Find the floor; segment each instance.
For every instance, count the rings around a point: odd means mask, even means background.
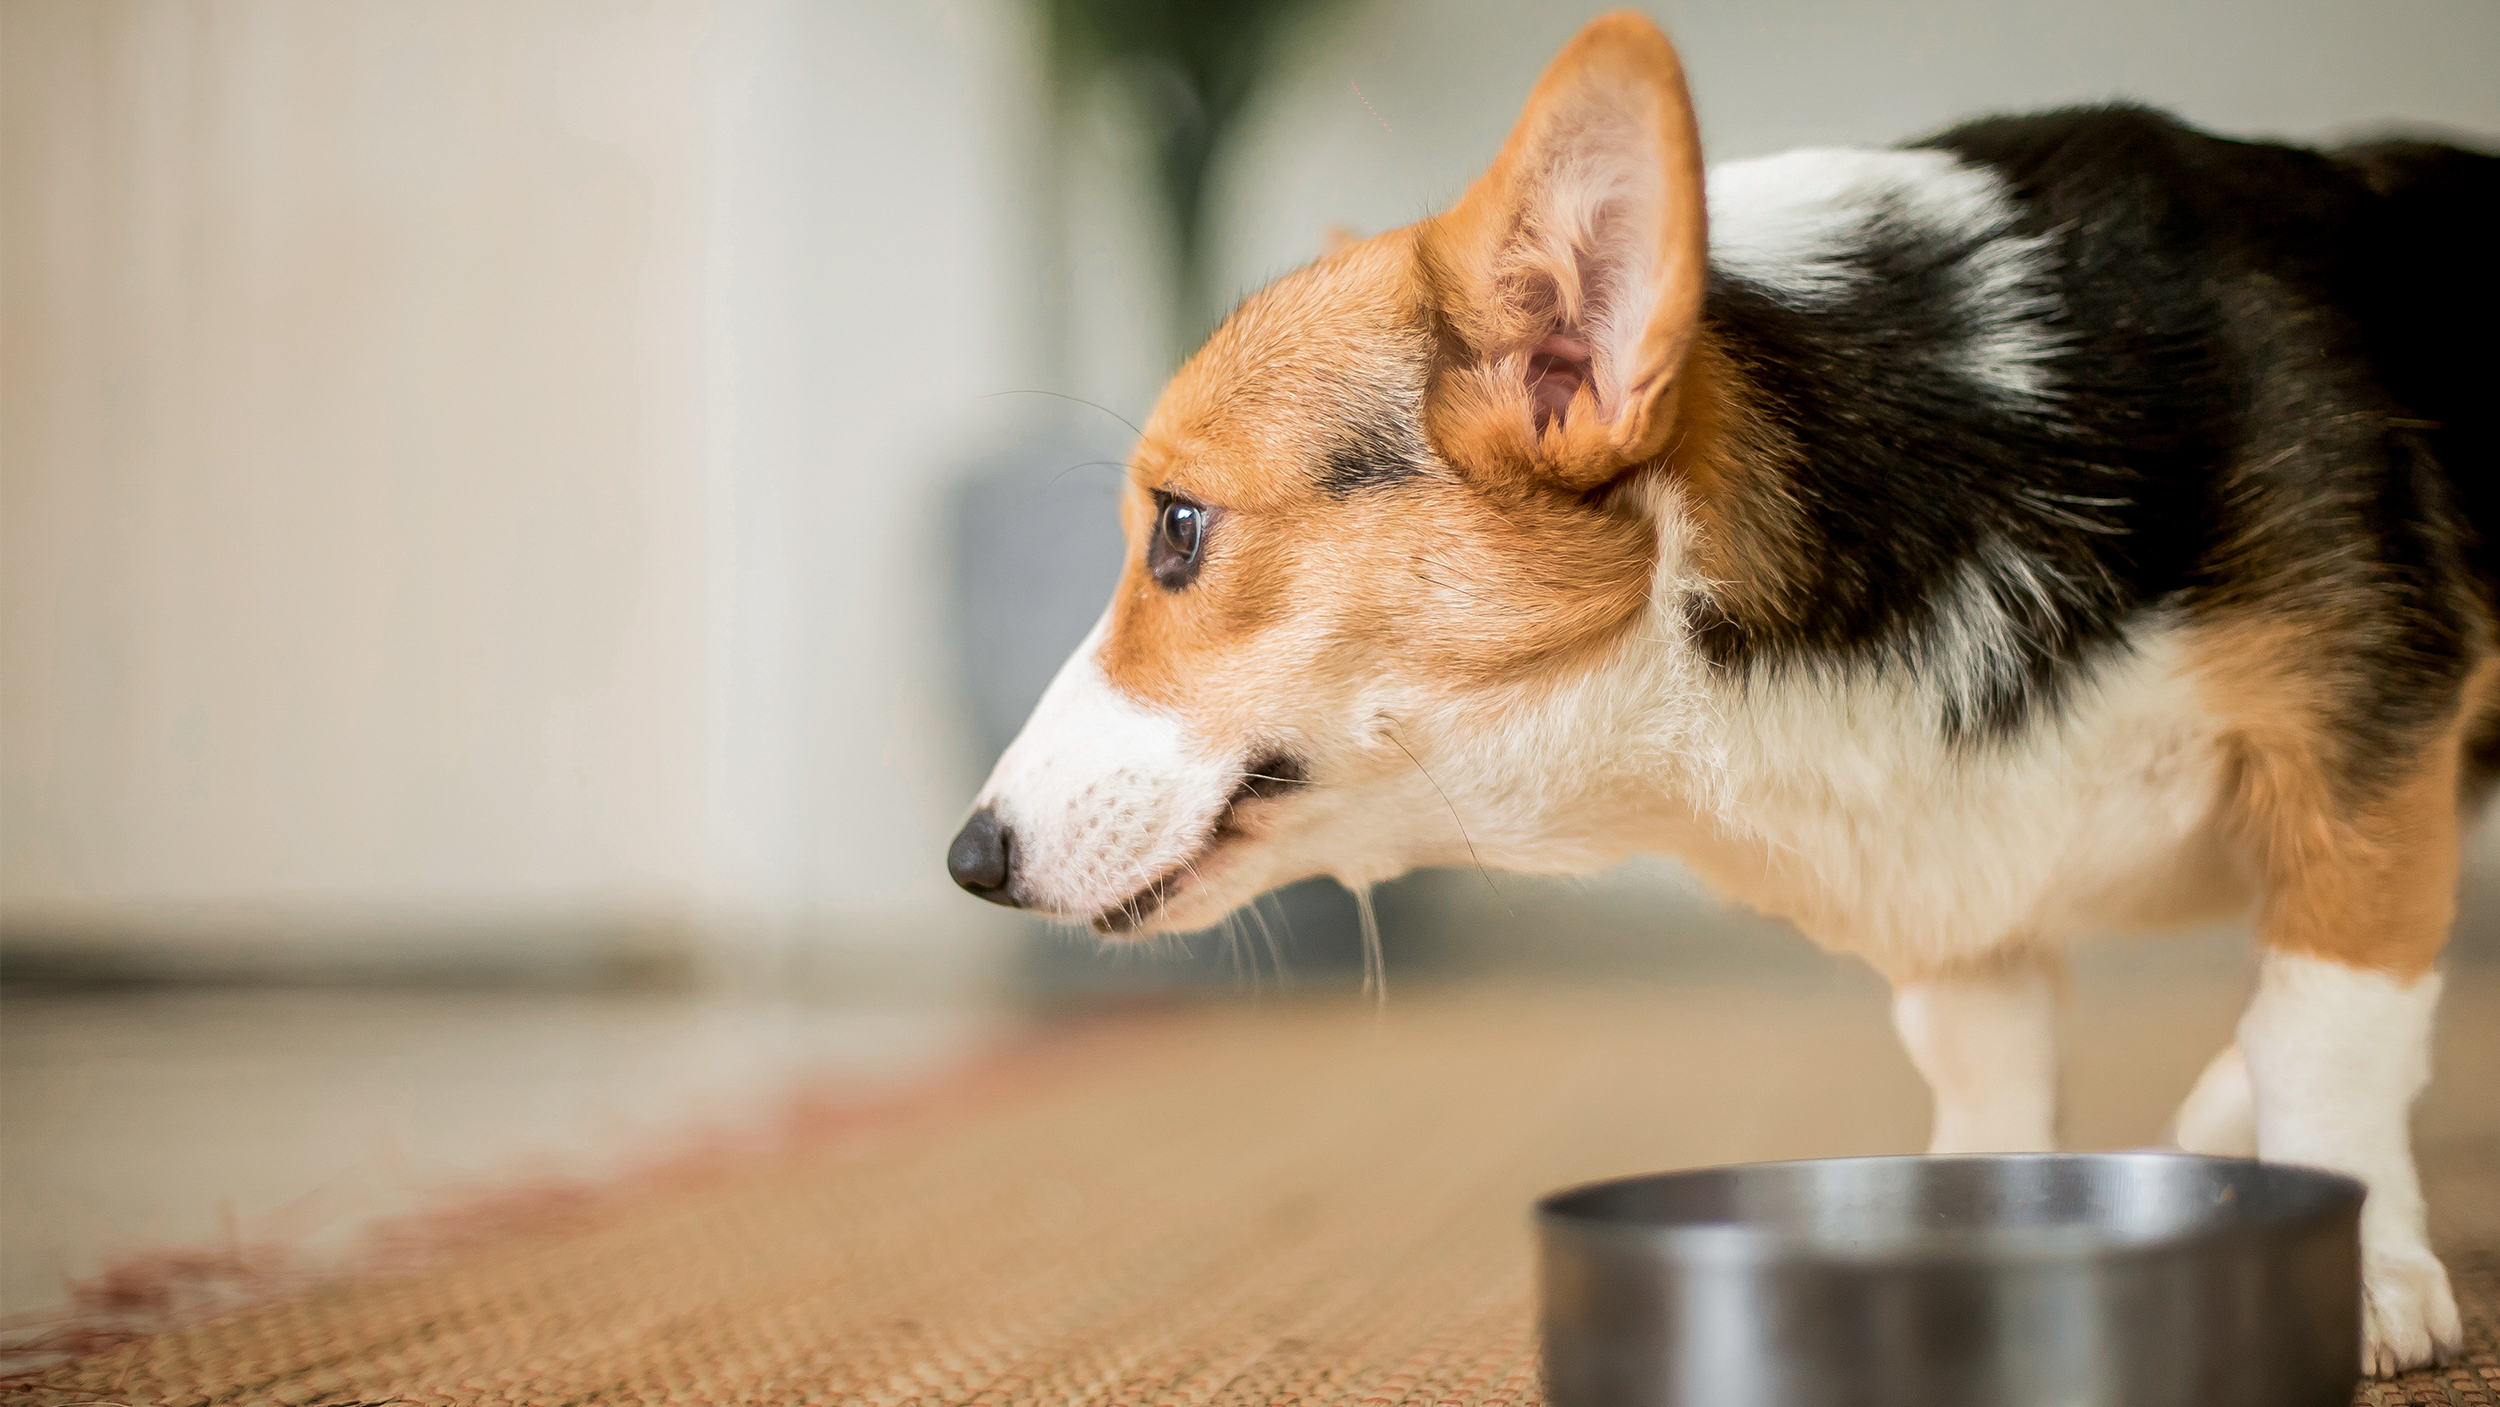
[[[62,1303],[68,1285],[146,1249],[277,1243],[315,1254],[339,1252],[375,1221],[543,1175],[596,1177],[705,1130],[733,1130],[780,1107],[793,1087],[831,1083],[865,1092],[907,1085],[983,1049],[1012,1025],[1004,1015],[972,1010],[839,1010],[801,1004],[654,996],[323,990],[161,990],[113,995],[9,996],[0,1002],[0,1316],[23,1317]],[[2247,980],[2240,944],[2207,942],[2089,949],[2075,962],[2069,1022],[2078,1059],[2066,1085],[2066,1128],[2083,1147],[2150,1142],[2202,1055],[2226,1040]],[[2456,974],[2439,1078],[2419,1112],[2425,1137],[2500,1144],[2500,1023],[2486,1020],[2500,996],[2500,966],[2483,964]],[[1718,964],[1687,980],[1763,997],[1764,1021],[1875,1023],[1871,1043],[1906,1090],[1916,1081],[1880,1032],[1883,990],[1862,967],[1789,951],[1748,972]]]
[[[658,996],[320,990],[165,990],[107,995],[9,996],[0,1002],[0,1316],[19,1317],[60,1304],[68,1284],[147,1249],[274,1243],[314,1255],[342,1249],[372,1222],[520,1178],[598,1175],[701,1127],[728,1130],[766,1115],[794,1083],[834,1081],[866,1091],[923,1076],[982,1044],[1001,1023],[977,1011],[833,1010],[808,1005]]]
[[[455,1242],[169,1334],[88,1349],[12,1384],[28,1407],[95,1407],[95,1403],[402,1402],[437,1407],[590,1401],[668,1407],[929,1406],[1129,1407],[1152,1402],[1534,1407],[1538,1393],[1532,1200],[1551,1189],[1627,1172],[1744,1160],[1893,1152],[1923,1137],[1926,1097],[1890,1035],[1882,992],[1863,982],[1704,978],[1606,983],[1483,978],[1395,983],[1385,1008],[1344,989],[1159,1007],[1000,1045],[877,1122],[833,1121],[831,1139],[632,1180],[589,1207],[458,1222]],[[2500,1209],[2500,1124],[2487,1071],[2500,1068],[2500,972],[2454,977],[2437,1083],[2417,1119],[2435,1221],[2474,1318],[2467,1360],[2363,1395],[2364,1407],[2487,1407],[2500,1372],[2500,1225],[2459,1223]],[[2069,1002],[2066,1134],[2084,1148],[2144,1143],[2231,1025],[2240,976],[2181,950],[2141,950],[2078,966]]]

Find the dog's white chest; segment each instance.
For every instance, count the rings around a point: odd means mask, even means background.
[[[1887,966],[1912,967],[1977,954],[2012,939],[2051,940],[2077,928],[2136,927],[2226,913],[2242,901],[2243,885],[2214,827],[2222,775],[2217,737],[2179,663],[2175,636],[2148,631],[2129,652],[2106,661],[2054,717],[2041,717],[2005,740],[1949,742],[1943,734],[1938,690],[1919,679],[1847,675],[1729,682],[1718,699],[1728,752],[1728,829],[1691,858],[1717,882],[1754,906],[1789,917],[1817,939]]]

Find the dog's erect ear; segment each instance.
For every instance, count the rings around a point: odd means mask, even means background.
[[[1681,375],[1700,315],[1707,272],[1707,231],[1699,140],[1680,62],[1666,36],[1640,15],[1615,13],[1592,23],[1565,47],[1540,81],[1494,165],[1451,210],[1423,225],[1417,242],[1422,271],[1443,326],[1446,357],[1436,373],[1430,410],[1433,433],[1444,453],[1463,466],[1527,465],[1571,488],[1589,489],[1663,452],[1673,428]]]

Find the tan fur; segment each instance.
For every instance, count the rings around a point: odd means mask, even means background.
[[[1212,732],[1252,716],[1285,680],[1365,668],[1368,661],[1398,657],[1459,687],[1553,668],[1602,645],[1638,619],[1655,568],[1655,531],[1626,504],[1596,503],[1552,485],[1438,472],[1391,494],[1332,499],[1315,487],[1310,466],[1326,451],[1326,427],[1422,390],[1424,328],[1401,235],[1393,233],[1323,263],[1248,302],[1178,377],[1141,440],[1123,513],[1131,548],[1101,660],[1118,686],[1149,702],[1180,706]],[[1200,583],[1184,593],[1162,590],[1143,566],[1154,489],[1179,492],[1220,509]],[[1382,345],[1411,347],[1412,361],[1379,356]],[[1308,408],[1305,414],[1272,415],[1279,403]],[[1218,679],[1228,698],[1207,697]]]
[[[1506,155],[1449,217],[1344,248],[1248,300],[1178,374],[1140,440],[1123,515],[1131,550],[1099,658],[1114,684],[1144,702],[1181,709],[1207,736],[1242,737],[1275,689],[1396,657],[1458,689],[1533,675],[1587,657],[1640,619],[1655,571],[1656,531],[1621,495],[1590,490],[1668,458],[1696,477],[1725,478],[1738,466],[1715,449],[1728,413],[1711,397],[1678,395],[1707,276],[1699,149],[1675,52],[1647,21],[1620,15],[1591,26],[1536,90]],[[1606,367],[1563,423],[1536,435],[1524,362],[1539,333],[1527,320],[1486,322],[1476,311],[1508,271],[1548,255],[1567,229],[1524,241],[1540,145],[1589,117],[1592,81],[1608,95],[1597,117],[1650,123],[1678,195],[1659,215],[1663,250],[1644,276],[1657,296],[1640,310],[1633,365]],[[1443,468],[1391,495],[1327,496],[1314,482],[1332,427],[1373,418],[1383,406],[1425,421]],[[1180,494],[1218,510],[1200,582],[1183,592],[1161,590],[1143,565],[1155,489]],[[1598,294],[1555,272],[1557,296],[1573,309]],[[1597,382],[1621,383],[1599,409]]]
[[[1662,453],[1673,438],[1681,372],[1698,326],[1709,268],[1701,149],[1680,62],[1672,46],[1649,21],[1627,12],[1594,21],[1555,58],[1491,168],[1450,211],[1419,227],[1418,254],[1444,339],[1445,366],[1435,380],[1431,417],[1443,454],[1480,472],[1530,466],[1576,489],[1591,489]],[[1539,433],[1528,411],[1529,359],[1549,333],[1593,321],[1637,321],[1637,338],[1618,350],[1594,338],[1597,367],[1563,419]],[[1657,209],[1620,210],[1595,197],[1604,177],[1568,155],[1575,137],[1607,123],[1635,129],[1662,178],[1663,202]],[[1644,259],[1614,282],[1591,286],[1584,247],[1608,232],[1594,227],[1602,209],[1608,221],[1640,223],[1651,243]]]
[[[1785,486],[1798,451],[1791,438],[1777,426],[1744,368],[1729,358],[1705,326],[1687,356],[1676,426],[1660,463],[1682,483],[1699,528],[1694,564],[1718,587],[1718,599],[1732,614],[1791,623],[1812,607],[1790,585],[1804,578],[1796,507]]]
[[[2447,939],[2454,914],[2459,865],[2462,743],[2470,724],[2481,717],[2500,678],[2500,660],[2484,660],[2450,719],[2421,738],[2413,757],[2384,777],[2352,778],[2330,732],[2325,681],[2332,678],[2331,662],[2316,657],[2329,632],[2277,616],[2207,629],[2194,648],[2195,667],[2207,705],[2222,722],[2231,775],[2225,804],[2262,878],[2257,937],[2266,946],[2410,979],[2430,970]]]

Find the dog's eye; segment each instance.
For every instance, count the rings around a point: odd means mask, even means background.
[[[1165,548],[1172,555],[1184,561],[1195,561],[1202,544],[1204,512],[1195,505],[1178,501],[1165,503],[1161,513],[1160,528]]]
[[[1194,579],[1201,565],[1211,511],[1202,506],[1158,491],[1156,524],[1148,549],[1148,564],[1157,581],[1170,590],[1185,587]]]

